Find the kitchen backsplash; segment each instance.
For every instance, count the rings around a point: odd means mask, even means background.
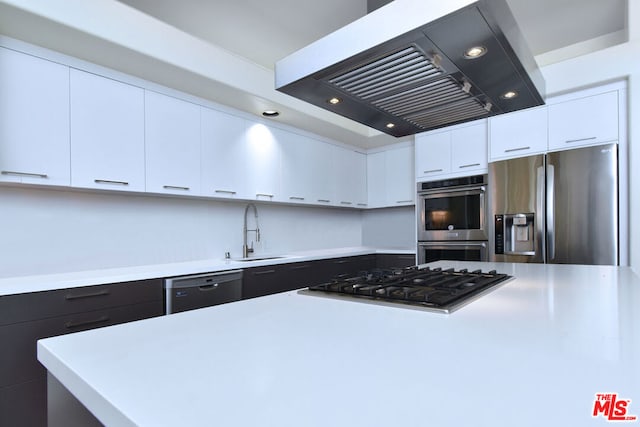
[[[59,273],[85,270],[222,258],[228,250],[233,257],[241,257],[243,217],[246,202],[224,202],[195,199],[107,193],[29,188],[0,187],[2,249],[0,255],[0,277]],[[413,215],[384,212],[389,210],[376,210],[369,212],[347,209],[302,207],[257,203],[262,240],[256,247],[256,253],[275,253],[357,246],[369,243],[384,246],[411,248],[413,236],[408,230],[413,230]],[[382,230],[391,239],[385,246],[383,237],[363,237],[363,226],[372,234]],[[406,229],[395,236],[389,230],[391,226],[381,226],[387,218],[392,218],[392,226]],[[249,227],[253,226],[253,217],[249,215]],[[404,235],[407,242],[402,242],[398,235]],[[407,224],[397,224],[406,218]],[[413,208],[403,208],[409,212]]]

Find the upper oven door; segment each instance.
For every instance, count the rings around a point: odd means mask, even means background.
[[[429,191],[422,191],[418,193],[418,241],[442,241],[459,240],[468,241],[489,239],[486,224],[486,189],[484,185],[458,189],[441,189]]]

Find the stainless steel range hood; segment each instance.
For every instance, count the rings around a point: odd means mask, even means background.
[[[505,0],[439,0],[395,0],[360,19],[292,54],[276,63],[276,89],[283,92],[396,137],[404,136],[454,124],[544,104],[544,80],[520,32]],[[480,57],[470,58],[468,50],[475,47],[479,48]]]

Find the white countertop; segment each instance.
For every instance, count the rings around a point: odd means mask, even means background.
[[[364,247],[339,248],[293,252],[289,254],[274,254],[277,258],[264,260],[250,261],[240,261],[232,259],[214,259],[185,262],[161,264],[83,271],[55,274],[37,275],[0,278],[0,296],[43,291],[122,282],[196,274],[295,262],[300,262],[339,257],[363,255],[379,253],[404,254],[415,254],[415,250],[395,249],[391,248],[387,249]],[[270,255],[255,254],[255,259]]]
[[[410,426],[591,426],[608,424],[603,417],[592,418],[595,393],[618,393],[619,399],[631,399],[628,415],[640,415],[640,279],[628,268],[585,266],[441,262],[434,265],[497,270],[517,277],[450,315],[297,294],[290,292],[42,340],[38,344],[38,357],[48,370],[107,426],[293,426],[297,427]]]

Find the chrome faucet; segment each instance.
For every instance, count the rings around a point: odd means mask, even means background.
[[[258,212],[256,207],[253,203],[249,203],[246,207],[244,213],[243,239],[243,258],[248,258],[249,254],[254,252],[253,245],[253,241],[250,248],[247,243],[247,238],[248,232],[256,232],[256,242],[260,242],[260,231],[258,223]],[[255,229],[247,229],[247,219],[249,208],[253,208],[254,213],[255,217]]]

